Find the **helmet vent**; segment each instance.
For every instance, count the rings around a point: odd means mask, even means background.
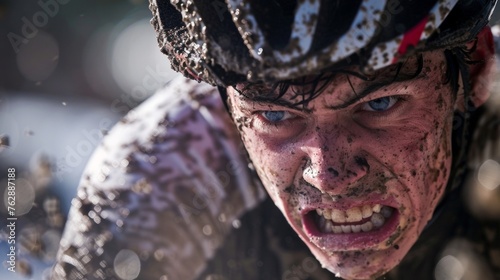
[[[221,5],[214,5],[218,2],[199,0],[193,0],[203,21],[206,26],[206,36],[217,43],[221,47],[223,51],[227,51],[227,55],[231,54],[239,56],[245,56],[249,57],[247,49],[240,34],[237,29],[225,4]]]
[[[351,0],[347,1],[335,0],[336,1],[328,0],[321,0],[320,12],[314,36],[312,45],[310,49],[310,53],[314,53],[323,49],[326,48],[337,40],[348,31],[358,11],[362,1],[360,0]]]
[[[294,19],[297,6],[297,1],[283,0],[276,0],[272,1],[268,0],[259,0],[257,1],[252,1],[251,6],[252,12],[256,19],[258,24],[264,35],[266,40],[271,47],[276,50],[282,50],[289,44]]]

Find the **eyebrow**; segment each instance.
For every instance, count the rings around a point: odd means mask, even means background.
[[[349,77],[349,74],[359,78],[361,77],[349,71],[340,71],[336,74],[347,74],[347,79],[351,88],[354,93],[354,96],[341,104],[337,105],[326,105],[326,108],[337,110],[346,108],[356,103],[363,98],[382,88],[392,84],[397,84],[406,81],[422,80],[426,75],[421,75],[423,67],[423,58],[420,54],[417,58],[417,68],[415,72],[411,73],[406,73],[406,71],[401,71],[406,62],[398,64],[398,66],[395,70],[395,74],[392,70],[378,75],[378,79],[366,78],[365,80],[364,87],[359,93],[355,90]],[[312,112],[314,109],[308,109],[305,107],[307,103],[297,102],[293,103],[282,98],[282,96],[271,96],[267,97],[257,96],[252,97],[248,96],[241,90],[234,88],[239,94],[240,98],[247,102],[254,102],[266,105],[276,105],[306,112]],[[323,85],[325,86],[330,82],[328,81]],[[301,95],[296,95],[292,100],[296,97]],[[303,104],[302,108],[298,107]]]
[[[360,92],[355,92],[349,78],[348,80],[354,92],[355,96],[351,98],[339,105],[334,105],[328,106],[326,107],[333,110],[337,110],[346,108],[354,104],[363,98],[384,87],[391,84],[399,82],[392,78],[376,83],[372,83],[363,88]]]
[[[358,92],[354,91],[354,88],[349,78],[347,78],[349,83],[351,87],[354,92],[355,96],[351,98],[339,105],[330,105],[325,107],[329,109],[336,110],[344,109],[356,103],[360,100],[376,91],[389,85],[409,80],[418,80],[424,78],[420,75],[412,79],[398,79],[392,76],[386,76],[383,80],[376,83],[372,82],[368,83],[362,90]],[[257,97],[251,98],[245,95],[240,92],[239,97],[246,102],[253,103],[258,103],[264,105],[281,106],[296,110],[298,109],[304,112],[308,113],[312,112],[312,109],[304,108],[297,108],[296,104],[283,99]]]
[[[333,110],[344,109],[356,103],[363,98],[373,93],[380,89],[392,84],[397,84],[405,81],[409,81],[422,80],[425,76],[421,74],[421,66],[420,64],[417,70],[414,75],[404,75],[400,77],[401,72],[396,73],[396,75],[392,77],[388,75],[384,76],[382,80],[377,82],[371,82],[366,85],[360,92],[356,92],[348,76],[347,75],[347,79],[353,91],[355,96],[349,99],[343,103],[339,105],[331,105],[326,107]]]
[[[238,91],[235,91],[240,93],[238,95],[240,99],[241,99],[245,102],[252,103],[257,103],[261,105],[280,106],[282,106],[290,109],[303,111],[303,112],[307,113],[311,113],[313,109],[303,108],[298,108],[296,104],[282,99],[270,98],[269,99],[265,98],[251,98],[245,95]]]

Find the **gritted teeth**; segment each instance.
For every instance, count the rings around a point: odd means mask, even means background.
[[[319,229],[323,232],[328,233],[348,233],[367,232],[383,226],[386,220],[392,215],[394,208],[387,206],[382,206],[379,204],[372,205],[374,206],[366,205],[359,207],[354,207],[344,211],[336,209],[323,209],[319,208],[315,210],[319,217],[318,222]],[[356,224],[349,224],[351,223],[358,223]]]
[[[381,211],[389,217],[392,212],[393,208],[386,206],[382,206],[379,204],[372,205],[374,206],[366,205],[359,207],[355,207],[348,209],[344,211],[337,209],[324,209],[320,208],[316,209],[317,214],[323,217],[328,220],[331,220],[336,223],[348,223],[359,222],[364,219],[369,218],[375,213],[381,213]]]

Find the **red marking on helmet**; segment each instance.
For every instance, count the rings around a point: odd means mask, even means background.
[[[401,55],[405,54],[409,46],[416,46],[420,40],[422,34],[425,28],[426,23],[427,23],[428,18],[426,15],[426,17],[422,19],[419,23],[407,32],[404,35],[399,47],[396,55],[394,58],[392,63],[395,63]]]
[[[201,81],[201,78],[197,75],[196,75],[192,69],[188,68],[186,68],[187,72],[192,76],[192,78],[199,82]]]

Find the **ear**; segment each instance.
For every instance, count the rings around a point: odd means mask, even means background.
[[[476,48],[471,54],[471,60],[480,62],[469,66],[470,79],[472,90],[470,98],[476,108],[484,104],[489,97],[493,78],[496,68],[494,40],[489,26],[487,26],[478,34]],[[473,41],[466,44],[467,48],[473,48],[475,42]]]

